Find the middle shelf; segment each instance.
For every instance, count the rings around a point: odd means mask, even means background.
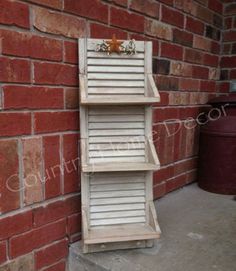
[[[152,139],[152,108],[149,106],[130,106],[93,106],[83,107],[80,114],[81,121],[81,125],[84,125],[81,135],[82,168],[82,172],[122,171],[158,170],[160,165],[159,162]]]

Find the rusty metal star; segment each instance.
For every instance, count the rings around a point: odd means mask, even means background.
[[[109,53],[116,52],[118,54],[120,54],[121,50],[120,46],[121,46],[123,42],[117,40],[116,36],[114,33],[111,40],[107,40],[106,42],[109,46],[108,51]]]

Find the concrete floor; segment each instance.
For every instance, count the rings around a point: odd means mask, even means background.
[[[153,248],[127,250],[101,253],[87,254],[82,254],[79,243],[74,244],[70,249],[70,271],[165,271],[232,271],[236,270],[236,202],[232,196],[219,195],[206,192],[198,188],[196,184],[193,184],[170,194],[155,202],[160,226],[162,230],[162,234],[161,239],[157,240]]]

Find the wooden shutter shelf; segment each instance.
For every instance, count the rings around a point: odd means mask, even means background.
[[[82,210],[82,236],[84,253],[117,249],[148,247],[152,246],[154,239],[159,238],[161,232],[158,223],[155,208],[153,202],[153,171],[159,169],[160,165],[153,142],[152,127],[152,108],[151,104],[160,101],[159,94],[152,76],[152,43],[144,41],[135,41],[137,53],[133,55],[115,54],[108,55],[103,52],[96,52],[96,45],[103,40],[91,39],[79,39],[80,116],[81,184]]]
[[[80,83],[80,101],[82,105],[103,104],[148,104],[158,102],[161,100],[152,75],[152,46],[151,42],[140,41],[136,41],[137,50],[137,54],[133,55],[118,54],[107,55],[107,53],[97,52],[95,51],[97,43],[101,43],[101,40],[97,39],[80,39],[79,50],[80,59],[79,63],[80,67],[80,73],[79,77]]]

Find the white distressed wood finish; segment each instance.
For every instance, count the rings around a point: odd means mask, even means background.
[[[159,95],[152,76],[152,53],[151,42],[136,41],[138,54],[130,56],[113,54],[109,56],[105,53],[95,52],[94,47],[102,40],[90,39],[81,39],[79,47],[80,64],[80,91],[81,159],[82,169],[81,178],[82,200],[82,220],[83,248],[84,252],[102,251],[120,248],[149,247],[153,244],[152,240],[160,237],[160,231],[153,203],[152,180],[152,171],[159,168],[159,161],[152,140],[152,107],[144,105],[159,101]]]
[[[129,104],[138,103],[136,104],[158,102],[160,98],[152,77],[152,43],[147,41],[135,41],[136,45],[137,53],[133,55],[117,54],[109,54],[95,51],[97,45],[103,41],[99,39],[80,39],[80,48],[79,55],[82,56],[80,62],[80,74],[84,76],[80,76],[80,98],[82,104]],[[127,44],[128,40],[123,42]]]

